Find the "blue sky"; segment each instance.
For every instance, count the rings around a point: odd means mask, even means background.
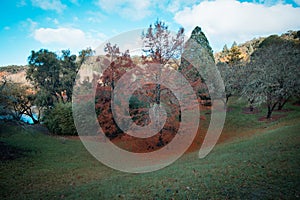
[[[187,36],[196,25],[202,27],[214,51],[219,51],[226,43],[229,47],[233,41],[242,42],[260,36],[266,36],[272,34],[280,34],[290,30],[300,30],[300,0],[291,0],[287,1],[277,0],[250,0],[246,1],[224,0],[205,1],[201,0],[151,0],[94,0],[90,1],[82,0],[1,0],[0,41],[0,66],[15,64],[20,65],[26,64],[31,51],[46,48],[52,51],[59,51],[63,49],[70,49],[74,54],[87,47],[95,48],[103,42],[114,36],[124,32],[139,28],[146,28],[158,18],[166,22],[171,30],[177,31],[179,27],[184,26]]]

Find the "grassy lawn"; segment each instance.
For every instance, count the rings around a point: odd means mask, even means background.
[[[144,174],[133,174],[123,173],[106,167],[92,157],[85,149],[80,141],[60,138],[46,135],[31,129],[25,129],[7,124],[1,124],[1,143],[15,148],[23,154],[12,160],[1,160],[0,171],[0,199],[114,199],[295,199],[300,198],[300,137],[299,133],[300,127],[300,107],[290,105],[286,107],[294,110],[287,113],[273,113],[287,116],[274,122],[259,122],[257,119],[266,113],[263,109],[261,113],[251,115],[241,114],[241,108],[244,103],[229,105],[233,108],[227,115],[224,131],[221,137],[228,142],[219,143],[205,159],[198,159],[197,152],[188,153],[171,165],[161,170]]]

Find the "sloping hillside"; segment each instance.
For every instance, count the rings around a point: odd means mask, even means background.
[[[250,56],[260,45],[267,37],[258,37],[260,38],[255,38],[238,45],[237,46],[240,51],[241,55],[240,53],[241,61],[244,62],[248,62],[250,58]],[[230,49],[225,46],[224,46],[223,50],[220,52],[215,53],[214,55],[216,63],[220,62],[224,62],[228,61],[231,48]],[[300,41],[300,30],[298,31],[288,31],[288,32],[281,35],[280,34],[280,38],[288,40],[291,40]]]
[[[14,65],[12,66],[0,67],[0,78],[1,80],[4,76],[7,80],[11,80],[12,82],[24,84],[29,85],[31,84],[26,80],[26,71],[28,66],[18,66]]]

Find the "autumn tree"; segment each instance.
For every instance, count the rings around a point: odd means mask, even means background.
[[[109,67],[105,70],[101,78],[102,84],[106,85],[110,85],[112,91],[115,87],[115,83],[128,69],[133,67],[134,64],[129,54],[129,49],[124,52],[120,52],[120,51],[119,47],[115,44],[116,45],[111,45],[111,43],[107,43],[105,46],[104,50],[106,53],[106,59],[107,57],[109,63]]]
[[[157,20],[152,27],[152,23],[145,32],[142,33],[143,46],[142,49],[146,56],[143,57],[145,62],[155,63],[161,65],[162,68],[170,61],[179,65],[178,60],[182,54],[184,42],[184,29],[181,27],[175,35],[170,32],[167,25],[164,22]],[[161,88],[161,84],[156,84],[156,104],[160,105]],[[161,75],[161,69],[157,76],[158,81]]]
[[[107,43],[104,48],[106,55],[103,59],[103,64],[108,67],[105,69],[99,78],[96,93],[96,103],[95,108],[98,115],[98,120],[100,125],[102,129],[105,133],[108,138],[114,138],[121,134],[122,132],[116,123],[112,112],[112,108],[111,101],[113,97],[112,94],[114,90],[115,86],[118,81],[128,70],[132,69],[135,65],[132,60],[129,54],[129,51],[121,52],[116,44],[111,46],[111,43]]]

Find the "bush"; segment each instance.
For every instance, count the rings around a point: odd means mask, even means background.
[[[75,127],[73,118],[72,113],[72,103],[68,102],[70,103],[59,103],[55,104],[53,108],[45,113],[44,122],[48,129],[53,133],[59,135],[78,135]]]

